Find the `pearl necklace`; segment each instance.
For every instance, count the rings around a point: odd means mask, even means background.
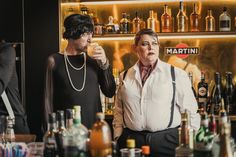
[[[84,64],[80,67],[76,68],[78,67],[73,66],[71,62],[70,63],[69,59],[67,55],[67,53],[68,52],[64,51],[64,58],[66,70],[69,81],[73,89],[78,92],[81,92],[84,88],[86,80],[86,71],[87,73],[86,68],[86,55],[83,51],[82,53],[84,58]],[[83,67],[84,69],[84,77],[82,87],[79,89],[75,87],[72,81],[69,71],[68,66],[68,62],[69,64],[74,70],[78,71],[82,69]]]

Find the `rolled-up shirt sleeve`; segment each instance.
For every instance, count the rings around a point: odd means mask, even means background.
[[[197,114],[198,106],[198,105],[193,93],[191,83],[186,72],[181,70],[177,72],[176,84],[177,90],[177,104],[178,104],[180,108],[180,112],[184,112],[186,109],[190,115],[189,116],[190,123],[190,127],[194,129],[194,130],[198,130],[200,126],[200,116],[198,112]]]

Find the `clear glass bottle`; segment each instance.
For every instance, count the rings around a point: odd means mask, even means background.
[[[188,30],[188,18],[185,13],[184,10],[183,2],[181,0],[180,2],[179,11],[176,18],[177,20],[177,32],[187,32]]]
[[[217,116],[218,115],[220,110],[220,106],[222,95],[222,89],[221,80],[221,76],[219,72],[215,72],[215,85],[212,92],[211,91],[212,95],[213,96],[211,96],[213,100],[212,99],[212,103],[214,104],[214,112]]]
[[[200,30],[200,15],[198,13],[196,4],[194,2],[193,11],[190,16],[190,31],[193,32],[199,32]]]
[[[168,13],[168,5],[165,4],[164,7],[164,11],[162,15],[161,16],[161,28],[162,32],[171,32],[172,30],[172,18]]]
[[[159,23],[157,12],[154,12],[155,26],[155,32],[160,32],[160,21]]]
[[[188,122],[188,115],[186,110],[184,113],[181,113],[181,128],[179,129],[180,139],[179,137],[180,141],[180,142],[179,146],[175,149],[175,156],[178,157],[193,157],[193,151],[189,146],[189,140],[188,136],[189,138]]]
[[[97,116],[97,120],[94,124],[91,131],[90,136],[90,143],[89,148],[90,146],[90,152],[92,156],[97,157],[103,157],[110,156],[112,153],[112,146],[111,133],[110,128],[106,121],[104,120],[105,116],[102,112],[99,112],[95,115]]]
[[[8,116],[6,118],[6,129],[5,140],[8,142],[15,142],[15,137],[14,128],[13,128],[15,123],[15,119]]]
[[[154,11],[152,10],[150,10],[149,13],[149,18],[147,20],[147,27],[148,29],[152,29],[153,31],[158,32],[158,23],[154,15]]]
[[[84,157],[88,156],[87,142],[88,136],[88,130],[81,122],[81,107],[79,106],[74,106],[74,113],[73,126],[66,131],[66,136],[65,136],[63,141],[64,153],[65,157]]]
[[[114,22],[114,20],[113,16],[109,16],[108,19],[109,22],[108,23],[106,26],[106,33],[117,33]]]
[[[212,32],[215,31],[215,19],[213,15],[212,14],[212,10],[210,9],[208,9],[207,14],[206,18],[205,16],[205,21],[206,25],[205,30],[206,31]]]
[[[44,157],[55,157],[57,153],[57,146],[55,138],[55,133],[57,129],[56,126],[56,115],[55,113],[51,113],[49,114],[48,125],[48,129],[46,133],[45,133],[43,138],[44,146]]]
[[[223,12],[224,13],[220,14],[219,19],[219,31],[231,31],[231,18],[227,11],[227,8],[225,7],[223,7]]]

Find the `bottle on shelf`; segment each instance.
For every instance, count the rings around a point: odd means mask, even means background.
[[[199,32],[200,30],[200,18],[201,18],[199,14],[198,13],[196,4],[194,2],[193,11],[190,16],[190,31],[193,32]]]
[[[154,12],[155,26],[155,30],[156,32],[160,32],[160,21],[159,23],[157,12]]]
[[[132,28],[132,33],[136,34],[137,32],[141,30],[141,20],[138,16],[138,12],[136,10],[135,17],[132,22],[133,27]]]
[[[142,157],[149,157],[150,153],[150,146],[149,145],[145,145],[141,147],[142,151]]]
[[[79,106],[74,106],[74,111],[73,126],[69,128],[66,132],[63,142],[64,152],[65,157],[76,157],[80,156],[83,157],[87,157],[88,155],[87,143],[88,135],[88,130],[81,122],[81,107]]]
[[[187,32],[188,30],[188,18],[185,13],[184,10],[183,2],[181,1],[180,0],[180,4],[178,13],[176,18],[177,20],[177,32]]]
[[[117,142],[116,141],[112,141],[112,157],[118,157],[117,146]]]
[[[231,18],[227,11],[227,8],[225,7],[223,7],[223,12],[224,13],[220,14],[219,19],[219,31],[231,31]]]
[[[66,109],[66,129],[70,129],[73,125],[73,111],[74,113],[73,109]]]
[[[212,102],[214,106],[214,112],[216,115],[219,114],[220,106],[222,95],[222,89],[221,80],[221,76],[219,72],[215,72],[214,76],[215,78],[215,84],[213,89],[211,93],[212,101]]]
[[[65,127],[64,112],[63,110],[59,110],[56,112],[57,128],[57,129],[55,133],[55,137],[57,145],[58,151],[58,153],[59,157],[64,157],[63,142],[63,141],[65,134],[66,129]]]
[[[152,10],[150,10],[149,13],[149,18],[147,20],[147,27],[148,29],[152,29],[153,31],[158,32],[160,31],[159,20],[158,22],[156,17],[155,19],[154,11]]]
[[[84,15],[88,15],[89,9],[85,6],[81,6],[80,11],[80,13]]]
[[[204,111],[206,111],[206,107],[208,98],[208,85],[205,80],[205,74],[202,70],[201,75],[201,80],[198,84],[198,97],[197,95],[198,99],[198,103],[200,108],[203,108]]]
[[[178,147],[175,150],[175,154],[176,152],[175,156],[178,157],[184,157],[182,156],[189,157],[193,157],[193,151],[189,146],[189,141],[188,136],[189,138],[188,122],[188,114],[186,110],[184,113],[181,113],[181,127],[179,129],[179,138],[180,142]]]
[[[120,33],[122,34],[126,34],[130,32],[130,23],[128,19],[127,18],[127,14],[126,13],[122,13],[122,19],[120,21]]]
[[[232,113],[233,109],[232,110],[233,106],[233,93],[234,91],[232,78],[233,78],[232,72],[226,72],[226,85],[224,93],[224,98],[226,110],[228,114],[228,115]]]
[[[56,126],[56,115],[55,113],[51,113],[49,114],[48,123],[48,129],[46,133],[45,133],[43,138],[44,146],[44,157],[55,157],[57,153],[57,146],[55,138],[55,133],[57,129]]]
[[[108,115],[113,115],[113,109],[115,101],[115,96],[111,97],[113,98],[105,97],[105,114]]]
[[[217,135],[217,125],[215,116],[214,111],[214,105],[210,105],[209,121],[209,131],[212,133],[210,134]]]
[[[92,156],[97,157],[101,157],[108,156],[112,154],[112,148],[111,133],[110,128],[106,121],[104,120],[105,116],[102,112],[99,112],[95,115],[97,116],[97,120],[94,124],[91,131],[90,136],[90,143],[89,148],[90,146],[90,152]]]
[[[208,127],[208,125],[209,125],[207,112],[205,112],[201,114],[201,125],[199,130],[198,131],[195,136],[194,143],[194,156],[198,156],[211,157],[211,151],[213,144],[213,140],[215,136],[215,135],[211,133]]]
[[[170,14],[169,16],[168,5],[165,4],[164,7],[164,11],[162,15],[161,16],[161,31],[164,32],[172,32],[172,18]]]
[[[105,27],[105,32],[109,34],[112,33],[110,34],[117,33],[119,32],[119,27],[118,27],[114,24],[114,20],[113,16],[109,16],[108,19],[109,22],[108,23]]]
[[[212,11],[213,10],[209,9],[208,8],[207,15],[205,18],[206,28],[205,26],[205,31],[210,32],[216,31],[215,30],[215,19],[213,15],[212,16]]]

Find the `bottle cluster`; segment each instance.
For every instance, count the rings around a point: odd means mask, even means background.
[[[233,76],[232,72],[226,72],[225,75],[225,79],[222,79],[221,75],[219,72],[215,72],[214,75],[214,83],[213,87],[211,91],[209,91],[209,86],[205,79],[205,75],[203,71],[201,74],[201,80],[198,84],[197,90],[195,91],[193,87],[194,92],[198,103],[199,108],[199,112],[201,112],[205,111],[210,114],[218,114],[220,110],[221,102],[222,97],[224,99],[226,111],[228,115],[235,115],[236,113],[236,88],[233,83]]]
[[[208,157],[233,157],[235,144],[234,140],[231,136],[231,125],[230,120],[224,108],[224,102],[222,98],[222,106],[220,111],[217,125],[216,120],[214,114],[210,114],[210,115],[205,112],[201,112],[201,124],[199,129],[197,132],[193,133],[189,126],[190,121],[189,120],[189,116],[187,111],[186,110],[183,114],[182,112],[181,122],[182,120],[181,126],[179,129],[179,137],[180,141],[179,145],[176,149],[175,154],[176,152],[176,157],[184,156],[187,157],[203,157],[201,156]]]
[[[220,32],[228,31],[232,31],[231,24],[231,18],[227,11],[227,7],[223,7],[222,12],[219,17],[215,18],[212,9],[208,9],[206,13],[207,15],[201,20],[202,15],[201,15],[197,5],[194,2],[193,7],[191,14],[189,15],[186,14],[186,8],[184,5],[183,1],[180,1],[179,6],[179,12],[175,15],[171,12],[171,8],[169,8],[167,4],[164,5],[163,12],[159,20],[156,10],[149,10],[149,16],[146,20],[139,17],[138,12],[135,12],[135,17],[131,20],[130,14],[123,12],[120,20],[114,19],[112,15],[108,17],[108,23],[104,24],[99,22],[99,18],[94,15],[94,13],[90,13],[87,7],[81,7],[81,14],[89,14],[93,18],[95,27],[94,33],[97,35],[108,34],[128,34],[137,33],[140,29],[144,28],[148,28],[152,29],[156,32],[198,32],[203,31],[209,32],[222,31]],[[217,19],[220,25],[216,26],[216,21]],[[201,25],[203,24],[202,20],[205,20],[205,26]]]

